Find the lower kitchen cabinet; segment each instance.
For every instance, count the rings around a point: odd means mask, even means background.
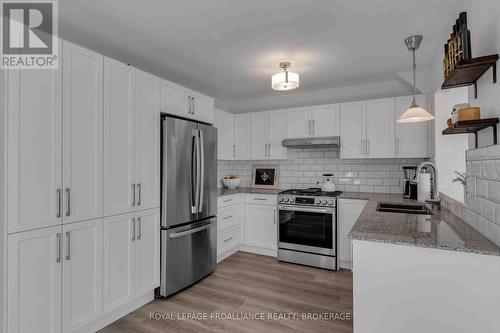
[[[7,333],[24,333],[33,332],[56,333],[61,332],[61,287],[62,277],[61,226],[40,229],[8,235],[8,249],[7,306]]]
[[[367,203],[368,202],[364,200],[342,199],[338,199],[337,204],[338,228],[338,260],[340,268],[351,269],[352,265],[352,252],[351,241],[348,237],[348,235]]]
[[[243,194],[236,194],[220,197],[218,199],[217,228],[217,262],[219,262],[238,251],[241,239],[243,215],[243,207],[241,203]]]
[[[159,285],[159,226],[160,213],[159,209],[137,212],[115,216],[104,219],[103,230],[103,311],[107,313],[117,309],[133,300],[135,297],[152,290]]]
[[[250,250],[253,252],[266,255],[276,256],[277,252],[277,216],[276,195],[253,195],[246,194],[245,203],[244,233],[243,248],[245,250]],[[258,198],[262,204],[252,202],[259,202]]]

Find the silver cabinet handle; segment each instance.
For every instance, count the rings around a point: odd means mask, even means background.
[[[232,146],[233,150],[233,158],[235,158],[235,145]]]
[[[223,221],[224,220],[234,217],[232,215],[228,215],[230,216],[223,217]]]
[[[136,186],[138,191],[137,206],[140,206],[141,204],[141,185],[139,182]]]
[[[56,235],[57,247],[57,253],[56,262],[59,263],[61,262],[61,233],[57,233]]]
[[[367,148],[366,147],[367,153],[368,156],[370,153],[370,140],[368,140],[370,139],[366,140],[366,144]]]
[[[312,134],[315,135],[315,120],[312,120]]]
[[[68,232],[70,231],[66,232],[67,243],[66,244],[66,260],[69,261],[70,259],[70,251],[71,247],[70,243],[71,239],[70,236],[70,232]]]
[[[213,223],[209,223],[209,224],[203,226],[188,230],[180,232],[170,234],[169,237],[170,238],[176,238],[192,234],[208,229],[213,225]]]
[[[399,155],[399,138],[396,138],[396,155]]]
[[[188,114],[191,114],[192,112],[191,96],[188,96]]]
[[[224,203],[233,201],[233,199],[227,199],[223,201]]]
[[[141,217],[139,217],[137,218],[138,226],[138,233],[137,240],[140,240],[142,236],[142,221]]]
[[[273,223],[276,224],[276,209],[274,209],[273,219]]]
[[[204,135],[202,130],[199,130],[200,144],[200,163],[201,167],[200,172],[200,197],[199,202],[198,211],[200,214],[203,210],[204,201],[205,189],[205,165],[204,144]]]
[[[362,154],[366,153],[364,151],[364,141],[363,138],[360,142],[361,154]]]
[[[254,200],[261,201],[265,201],[268,199],[264,198],[253,198]]]
[[[229,237],[229,238],[223,240],[224,244],[225,243],[233,239],[233,237]]]
[[[309,128],[308,132],[310,136],[312,133],[311,120],[308,121]]]
[[[70,188],[66,188],[66,198],[67,200],[66,205],[67,203],[66,212],[66,216],[70,216],[71,212],[71,205],[70,192]]]
[[[195,112],[195,98],[193,97],[191,97],[192,103],[192,113],[194,116]]]
[[[62,201],[61,194],[61,189],[58,188],[56,191],[57,197],[57,213],[56,217],[61,217],[61,206],[62,204],[61,199]]]
[[[135,206],[136,204],[135,191],[136,193],[136,184],[132,184],[132,191],[133,197],[132,202],[132,206]]]
[[[135,227],[135,223],[136,219],[134,218],[132,218],[132,230],[133,234],[132,235],[132,239],[130,240],[135,241],[136,236]]]

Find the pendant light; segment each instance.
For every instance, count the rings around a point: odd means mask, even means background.
[[[281,62],[279,65],[283,71],[273,75],[272,78],[272,89],[280,91],[292,90],[299,87],[299,75],[293,72],[289,72],[290,64],[289,62]]]
[[[435,117],[417,104],[416,101],[416,95],[417,91],[416,84],[416,69],[415,52],[419,47],[422,40],[422,35],[415,35],[407,38],[404,41],[409,51],[412,51],[413,59],[413,100],[409,108],[404,112],[403,112],[396,122],[401,123],[411,123],[422,122],[431,120],[435,119]]]

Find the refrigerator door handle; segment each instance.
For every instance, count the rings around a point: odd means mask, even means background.
[[[192,140],[192,154],[191,163],[191,213],[196,215],[197,211],[198,189],[198,183],[197,185],[198,177],[198,172],[197,163],[198,165],[197,156],[197,137],[193,133]]]
[[[188,230],[169,234],[169,238],[176,238],[192,234],[205,230],[209,228],[214,224],[212,223],[208,223],[210,224],[203,225],[203,226]]]
[[[200,174],[200,181],[199,185],[200,189],[199,191],[200,193],[198,209],[198,213],[201,213],[203,210],[204,193],[205,183],[205,163],[204,146],[204,142],[203,131],[199,129],[199,137],[200,159],[200,167],[201,165]]]

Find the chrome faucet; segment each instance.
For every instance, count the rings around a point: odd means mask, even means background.
[[[425,201],[431,203],[434,205],[437,205],[437,208],[440,209],[440,202],[441,200],[439,195],[438,184],[438,173],[437,168],[435,164],[429,161],[424,161],[426,162],[423,162],[418,165],[414,179],[412,182],[415,184],[418,184],[420,178],[420,174],[423,167],[429,166],[431,167],[433,171],[431,187],[431,199]]]

